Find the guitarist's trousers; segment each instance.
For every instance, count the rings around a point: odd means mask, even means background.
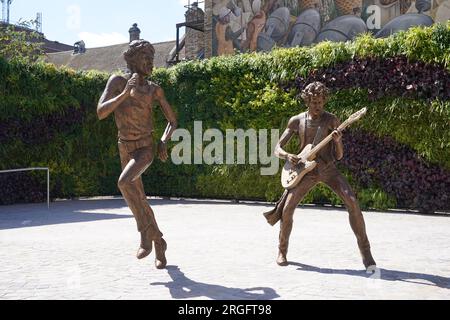
[[[292,229],[294,212],[299,203],[304,197],[317,183],[322,182],[329,186],[343,201],[348,211],[350,223],[352,229],[356,237],[361,254],[365,257],[370,256],[370,244],[366,232],[365,222],[355,195],[345,177],[341,174],[333,163],[321,167],[322,163],[312,171],[304,176],[300,183],[293,189],[286,191],[285,198],[279,205],[283,205],[279,238],[279,251],[287,255],[289,239]]]
[[[152,239],[160,239],[163,235],[158,227],[153,211],[148,203],[144,190],[141,176],[144,171],[150,166],[153,161],[154,154],[152,136],[135,141],[119,141],[118,145],[122,169],[123,170],[118,181],[118,186],[123,196],[134,216],[137,223],[137,228],[139,232],[149,231]]]

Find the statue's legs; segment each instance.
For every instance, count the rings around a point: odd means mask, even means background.
[[[142,258],[150,254],[152,247],[152,241],[155,241],[155,248],[157,243],[162,242],[162,234],[158,227],[153,211],[149,205],[144,190],[141,175],[153,161],[153,149],[151,145],[135,149],[127,143],[119,142],[119,151],[123,170],[118,182],[118,186],[121,192],[136,220],[138,230],[141,234],[141,248],[143,252],[138,253],[138,258]]]
[[[366,269],[371,266],[375,266],[376,264],[371,254],[370,245],[366,232],[365,221],[355,195],[350,185],[343,175],[336,169],[334,169],[323,178],[323,182],[327,184],[343,201],[349,213],[349,219],[351,227],[357,239],[358,246]]]
[[[283,209],[282,216],[280,223],[279,246],[279,252],[278,256],[277,263],[282,266],[286,266],[288,263],[286,258],[288,249],[289,242],[289,238],[292,230],[293,222],[293,217],[295,210],[299,203],[309,191],[311,189],[316,185],[318,180],[318,176],[312,172],[306,175],[296,187],[290,190],[287,196],[285,204]]]

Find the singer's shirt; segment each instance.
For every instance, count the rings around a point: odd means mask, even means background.
[[[118,130],[118,137],[120,141],[135,141],[152,136],[154,130],[153,101],[153,94],[156,89],[156,85],[148,81],[146,85],[138,89],[134,97],[127,98],[114,112],[115,120]]]

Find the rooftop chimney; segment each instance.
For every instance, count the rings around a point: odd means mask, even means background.
[[[140,30],[137,26],[137,23],[134,23],[132,27],[129,29],[130,39],[130,44],[133,41],[138,40],[140,39],[140,35],[141,31]]]
[[[74,47],[74,49],[73,54],[82,54],[86,52],[85,42],[83,40],[79,40],[81,41],[75,42]]]
[[[185,45],[185,56],[187,60],[192,60],[197,59],[201,57],[205,47],[205,38],[204,32],[199,30],[204,30],[204,23],[205,15],[203,10],[198,6],[198,2],[192,2],[194,3],[189,3],[187,12],[185,14],[186,22]]]

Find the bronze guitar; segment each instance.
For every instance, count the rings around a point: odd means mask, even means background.
[[[329,143],[332,139],[332,134],[330,134],[319,143],[314,148],[312,144],[306,145],[298,156],[299,160],[298,164],[294,165],[291,162],[287,161],[282,171],[281,180],[282,186],[286,189],[291,189],[295,187],[307,173],[311,171],[316,167],[317,163],[314,159],[318,152]],[[350,117],[336,129],[342,131],[347,127],[361,118],[366,114],[368,108],[364,108],[359,111],[350,116]]]

